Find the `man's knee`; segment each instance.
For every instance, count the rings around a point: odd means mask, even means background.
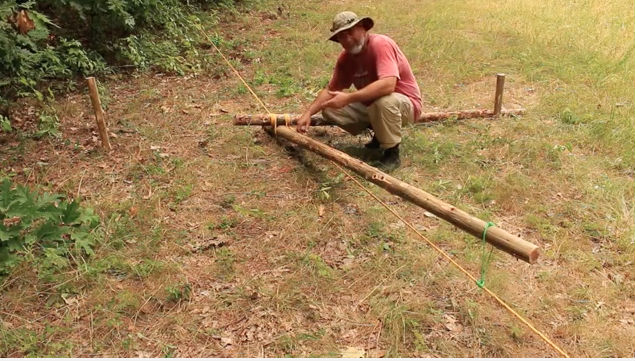
[[[332,108],[324,108],[322,111],[322,115],[324,119],[329,121],[336,122],[339,118],[339,116],[337,114],[338,109]]]
[[[337,125],[353,135],[357,135],[358,134],[368,127],[369,121],[366,115],[362,114],[350,105],[342,108],[324,108],[322,111],[322,115],[325,120],[335,123]]]
[[[371,111],[377,111],[394,113],[395,115],[399,115],[400,113],[399,101],[395,95],[394,96],[395,92],[385,96],[383,96],[377,99],[370,105]]]

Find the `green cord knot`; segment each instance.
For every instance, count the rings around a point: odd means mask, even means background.
[[[487,222],[483,231],[482,235],[483,253],[481,259],[481,266],[480,279],[475,282],[477,286],[482,289],[485,284],[485,274],[491,260],[491,256],[493,248],[492,247],[487,255],[486,254],[485,245],[486,247],[486,237],[488,228],[496,225],[492,222]]]

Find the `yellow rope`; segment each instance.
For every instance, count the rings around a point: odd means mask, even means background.
[[[278,115],[270,113],[272,114],[269,114],[270,119],[270,123],[274,130],[274,134],[278,135],[277,134],[277,116]]]
[[[234,67],[229,61],[215,44],[203,30],[199,24],[197,27],[201,33],[212,45],[218,53],[224,60],[231,69],[242,82],[254,97],[266,111],[267,113],[271,114],[271,111],[267,107],[256,94],[248,84]]]
[[[468,272],[443,250],[423,235],[407,221],[374,194],[360,183],[357,179],[352,176],[338,164],[331,160],[331,162],[351,179],[362,189],[370,195],[400,220],[433,248],[441,254],[445,258],[455,266],[470,279],[475,282],[478,280]],[[483,285],[483,289],[501,305],[509,311],[535,333],[556,350],[563,356],[569,358],[569,355],[552,342],[548,337],[538,330],[523,317],[514,310],[505,302],[492,291]]]
[[[395,211],[360,183],[357,179],[352,176],[339,165],[333,161],[330,161],[337,167],[360,187],[405,224],[421,238],[474,282],[478,280],[474,277],[453,259],[444,251],[424,236],[415,228]],[[541,332],[534,327],[531,323],[513,309],[491,290],[484,286],[482,289],[491,296],[501,305],[528,327],[528,328],[563,356],[569,358],[570,356]],[[199,30],[203,34],[247,88],[251,93],[255,99],[259,102],[269,115],[275,134],[277,123],[277,116],[271,112],[238,72],[231,64],[199,25]],[[290,118],[289,114],[285,114],[285,123],[288,127]]]

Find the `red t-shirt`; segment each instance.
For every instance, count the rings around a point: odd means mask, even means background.
[[[356,89],[361,89],[379,79],[387,77],[397,77],[395,92],[406,95],[412,102],[414,109],[414,116],[417,120],[421,112],[421,93],[408,61],[395,42],[387,36],[378,34],[368,34],[367,46],[358,54],[351,54],[343,50],[339,56],[331,79],[328,85],[330,90],[338,90],[347,89],[353,84]],[[365,104],[371,105],[372,101]]]

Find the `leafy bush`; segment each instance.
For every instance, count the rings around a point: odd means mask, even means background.
[[[79,76],[95,75],[119,68],[144,70],[153,67],[166,72],[181,74],[202,69],[202,61],[198,55],[199,33],[195,28],[202,22],[196,12],[213,7],[230,8],[236,0],[204,0],[192,1],[184,0],[67,0],[0,0],[0,110],[16,97],[31,96],[44,100],[45,88],[50,86],[50,80],[69,79]],[[14,18],[23,9],[32,22],[32,29],[19,31]]]
[[[12,129],[10,121],[8,118],[0,114],[0,132],[10,132]]]
[[[33,95],[42,101],[44,97],[37,85],[45,80],[70,78],[77,75],[85,75],[105,70],[106,66],[100,55],[84,48],[78,40],[70,40],[54,35],[49,28],[55,26],[44,13],[31,9],[35,5],[34,1],[23,2],[19,7],[16,1],[0,0],[0,79],[0,105],[6,105],[8,101],[16,97]],[[18,12],[18,8],[27,9],[28,15],[33,22],[34,28],[25,34],[21,34],[8,19]]]
[[[92,255],[97,238],[97,227],[99,223],[99,217],[93,213],[93,209],[80,207],[77,201],[66,201],[62,195],[45,193],[40,195],[23,186],[12,187],[11,182],[5,178],[0,184],[0,275],[7,274],[9,270],[19,262],[19,255],[31,250],[44,258],[42,264],[47,268],[62,268],[68,264],[68,256],[81,254]]]

